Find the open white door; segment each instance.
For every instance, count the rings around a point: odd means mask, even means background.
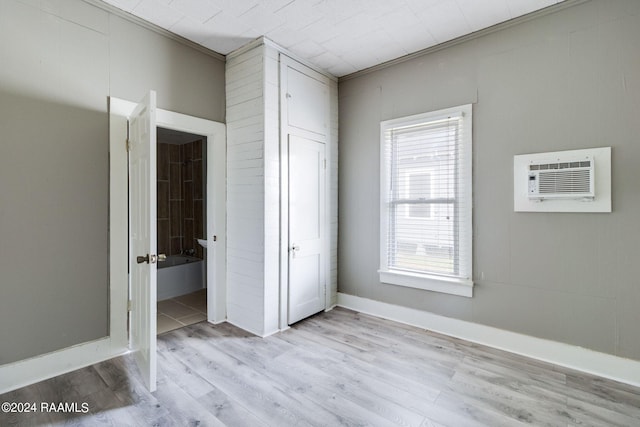
[[[325,309],[325,262],[324,258],[325,214],[325,144],[310,139],[289,135],[289,285],[288,308],[288,323],[291,324]]]
[[[155,391],[157,370],[156,347],[157,321],[156,317],[157,291],[157,223],[156,151],[156,93],[152,91],[139,103],[129,118],[129,164],[130,256],[131,346],[135,353],[138,365],[145,382],[150,391]]]

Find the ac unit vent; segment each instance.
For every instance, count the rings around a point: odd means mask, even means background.
[[[528,195],[529,199],[541,200],[548,199],[578,199],[593,200],[594,196],[594,167],[592,158],[560,161],[551,163],[530,164],[528,178]]]
[[[586,170],[579,170],[562,172],[564,171],[540,173],[539,178],[539,193],[544,194],[563,193],[561,194],[590,193],[590,173]]]
[[[529,170],[541,170],[558,169],[562,169],[584,167],[591,167],[591,161],[576,161],[574,162],[567,162],[544,164],[533,164],[529,165]]]

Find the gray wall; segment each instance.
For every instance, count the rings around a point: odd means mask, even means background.
[[[340,187],[339,292],[413,308],[640,360],[640,273],[640,166],[640,54],[640,1],[598,1],[594,0],[452,47],[340,83]],[[378,279],[379,239],[379,121],[472,102],[474,103],[474,264],[475,296],[471,299],[383,284]],[[612,146],[612,170],[613,210],[612,214],[513,213],[513,156],[517,154],[596,147]]]
[[[150,89],[157,90],[159,107],[213,120],[224,121],[224,63],[218,60],[79,0],[44,2],[8,0],[0,3],[0,365],[107,336],[108,332],[108,143],[107,96],[139,100]]]

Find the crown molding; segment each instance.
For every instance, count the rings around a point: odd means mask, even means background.
[[[145,20],[105,2],[100,0],[81,0],[86,3],[106,11],[130,22],[154,32],[200,52],[224,62],[226,59],[225,55],[221,54],[185,38]]]
[[[338,81],[338,78],[330,73],[305,59],[295,54],[286,48],[278,44],[265,36],[260,36],[235,50],[227,55],[228,60],[229,59],[233,58],[243,53],[262,45],[270,47],[292,59],[323,75],[333,81]]]
[[[566,0],[533,12],[491,26],[466,35],[461,36],[452,40],[438,44],[398,58],[390,60],[374,66],[340,77],[337,81],[341,82],[353,79],[371,73],[421,57],[491,34],[495,33],[520,24],[567,9],[568,8],[592,1],[593,0]]]

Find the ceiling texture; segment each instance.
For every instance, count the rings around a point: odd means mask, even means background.
[[[264,36],[310,63],[337,77],[341,77],[422,50],[562,2],[564,0],[104,0],[105,2],[211,50],[226,55],[260,36]]]

